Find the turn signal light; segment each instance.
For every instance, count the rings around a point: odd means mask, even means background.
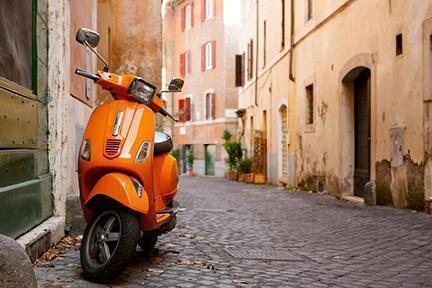
[[[83,160],[90,161],[91,153],[91,143],[89,139],[85,139],[83,142],[81,149],[81,151],[80,155]]]
[[[149,153],[150,145],[151,143],[147,141],[144,141],[140,147],[136,156],[135,161],[137,163],[143,163],[147,158]]]
[[[135,178],[131,176],[130,178],[134,186],[138,197],[141,198],[142,196],[143,187],[139,181]]]

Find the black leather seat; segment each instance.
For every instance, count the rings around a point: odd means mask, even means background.
[[[173,147],[173,143],[171,138],[168,134],[161,132],[155,132],[154,145],[154,154],[155,156],[170,152],[171,151]]]

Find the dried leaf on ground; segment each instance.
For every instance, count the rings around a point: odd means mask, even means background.
[[[49,251],[48,251],[43,254],[42,259],[46,260],[47,261],[51,261],[58,257],[61,254],[57,251],[53,251],[51,250]]]
[[[68,236],[62,239],[63,244],[64,243],[70,245],[80,245],[81,241],[80,239],[73,237]]]
[[[149,272],[154,273],[159,273],[160,274],[164,272],[164,270],[160,269],[159,269],[150,268],[146,270]]]

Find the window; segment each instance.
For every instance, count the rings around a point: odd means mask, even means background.
[[[305,0],[307,1],[306,14],[306,21],[310,21],[308,20],[312,19],[313,15],[313,0]]]
[[[185,6],[185,28],[188,29],[192,28],[192,4],[190,4]]]
[[[215,16],[215,0],[203,0],[201,1],[202,9],[201,14],[202,21],[209,19]]]
[[[201,49],[202,49],[202,71],[210,70],[215,68],[216,64],[216,42],[214,41],[210,41],[203,45]]]
[[[185,97],[185,99],[179,99],[179,108],[178,112],[179,114],[179,118],[180,122],[192,121],[191,120],[191,114],[192,116],[191,109],[192,111],[191,102],[191,98],[189,97]]]
[[[190,4],[188,4],[184,6],[181,12],[182,13],[181,17],[182,27],[182,31],[188,30],[192,28],[193,26],[193,2]]]
[[[189,51],[181,54],[180,55],[180,73],[181,77],[184,77],[190,74],[191,72],[191,60],[190,51]]]
[[[206,120],[215,119],[215,93],[206,93],[205,96],[205,118]]]
[[[282,27],[281,34],[281,49],[284,49],[285,47],[285,0],[280,0],[282,1],[281,6],[282,14],[281,29]]]
[[[244,84],[244,52],[243,55],[236,55],[235,58],[235,86],[238,87],[242,87]]]
[[[263,47],[264,45],[263,54],[263,67],[265,67],[267,58],[267,52],[266,47],[267,47],[266,43],[267,37],[267,29],[266,20],[264,20],[263,25]]]
[[[307,125],[311,125],[314,124],[314,89],[313,84],[310,84],[310,85],[306,87],[306,123]]]
[[[396,37],[396,56],[398,56],[402,54],[403,54],[403,41],[402,34],[398,34]]]
[[[253,41],[252,38],[248,44],[247,55],[248,59],[247,68],[247,79],[250,80],[253,78]]]

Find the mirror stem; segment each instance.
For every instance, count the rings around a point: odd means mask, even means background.
[[[105,67],[103,69],[104,72],[107,72],[109,68],[108,67],[108,62],[93,48],[89,45],[87,41],[84,41],[84,42],[86,46],[87,47],[104,63]]]

